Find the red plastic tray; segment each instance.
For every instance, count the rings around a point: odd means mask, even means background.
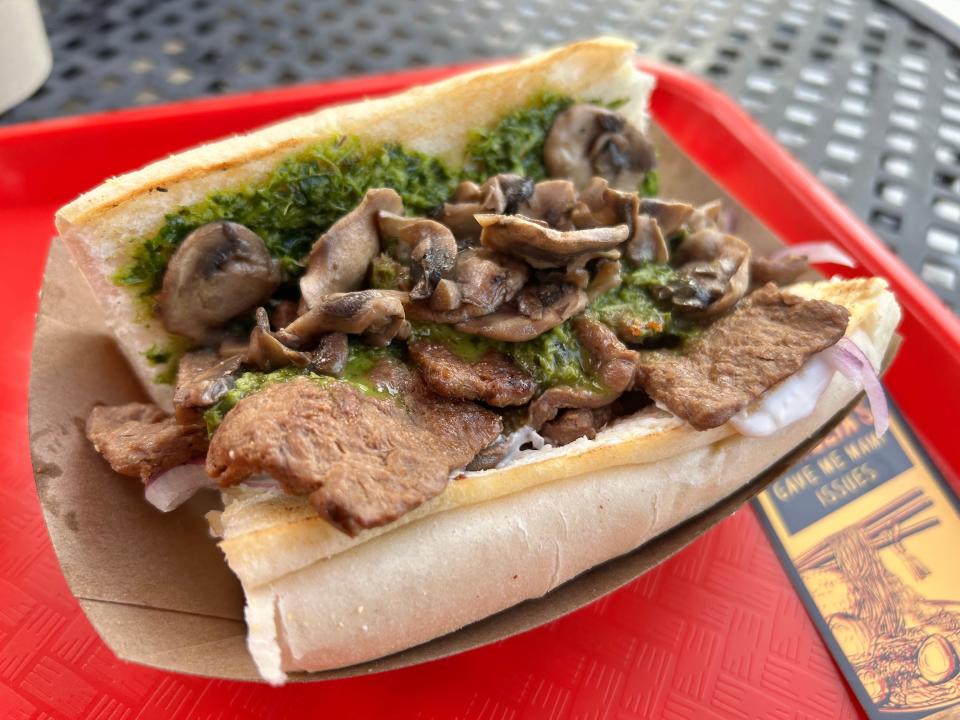
[[[666,563],[621,590],[559,621],[488,647],[429,664],[375,676],[279,689],[172,674],[117,661],[94,633],[65,585],[43,525],[29,461],[26,414],[28,369],[34,314],[55,208],[106,177],[133,169],[163,154],[327,104],[391,92],[451,75],[464,68],[446,68],[364,78],[0,129],[0,307],[4,308],[0,379],[0,435],[3,439],[0,489],[0,718],[120,718],[354,717],[511,719],[520,718],[852,718],[862,715],[750,511],[739,512]],[[886,382],[894,397],[954,487],[960,462],[954,417],[960,402],[960,322],[827,191],[731,101],[701,81],[671,68],[643,65],[658,77],[652,113],[674,139],[726,188],[788,243],[831,238],[860,260],[860,268],[848,272],[887,276],[906,311],[901,331],[906,341]]]

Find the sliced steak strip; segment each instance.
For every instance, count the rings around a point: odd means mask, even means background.
[[[116,406],[97,406],[92,409],[86,424],[86,436],[117,473],[132,477],[140,477],[145,483],[159,473],[182,464],[205,453],[207,449],[207,433],[204,425],[181,425],[155,405],[138,403]]]
[[[682,353],[666,350],[640,351],[637,366],[637,384],[654,400],[701,431],[721,425],[769,388],[797,371],[810,356],[835,344],[843,335],[850,315],[844,307],[817,300],[805,300],[782,291],[769,283],[742,300],[732,313],[719,319],[688,344]]]
[[[614,406],[610,404],[596,409],[578,408],[566,409],[560,412],[555,419],[545,424],[539,432],[552,446],[563,446],[583,437],[593,440],[596,435],[615,415]]]
[[[401,398],[413,421],[432,432],[439,439],[450,462],[450,470],[466,466],[478,451],[494,440],[501,432],[503,423],[499,415],[472,402],[453,400],[441,397],[431,392],[416,370],[395,359],[389,359],[380,362],[369,374],[370,381]]]
[[[403,403],[368,396],[351,384],[339,382],[323,385],[305,378],[271,386],[242,400],[226,417],[212,440],[207,460],[207,471],[223,485],[232,485],[255,473],[267,472],[292,493],[307,496],[320,513],[347,533],[386,524],[440,493],[447,484],[450,471],[466,465],[476,452],[498,436],[502,425],[498,416],[471,403],[451,401],[431,395],[415,372],[396,361],[381,362],[375,382],[382,388],[403,392]]]
[[[521,405],[532,399],[537,387],[535,379],[518,366],[505,354],[492,349],[477,360],[472,362],[461,357],[441,343],[419,340],[409,344],[408,349],[426,384],[434,392],[443,397],[470,400],[480,400],[490,405],[500,407]]]

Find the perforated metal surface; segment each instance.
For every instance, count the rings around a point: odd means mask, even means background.
[[[637,42],[643,52],[703,74],[739,100],[869,224],[954,310],[960,308],[960,50],[893,8],[872,0],[643,0],[638,2],[571,0],[432,0],[348,0],[342,3],[301,1],[127,0],[116,2],[42,2],[56,61],[51,79],[31,99],[0,117],[6,123],[408,67],[514,54],[600,33],[620,34]]]

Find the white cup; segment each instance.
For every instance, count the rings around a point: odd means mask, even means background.
[[[7,110],[25,99],[41,86],[49,74],[52,63],[52,57],[41,15],[36,0],[0,0],[0,112]]]

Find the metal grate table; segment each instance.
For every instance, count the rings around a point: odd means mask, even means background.
[[[634,39],[643,52],[701,73],[735,97],[840,196],[953,310],[960,310],[960,50],[898,10],[875,0],[611,0],[602,3],[585,0],[344,0],[337,2],[246,0],[66,0],[41,2],[56,61],[50,79],[33,97],[0,117],[1,124],[400,68],[514,54],[604,32]]]

